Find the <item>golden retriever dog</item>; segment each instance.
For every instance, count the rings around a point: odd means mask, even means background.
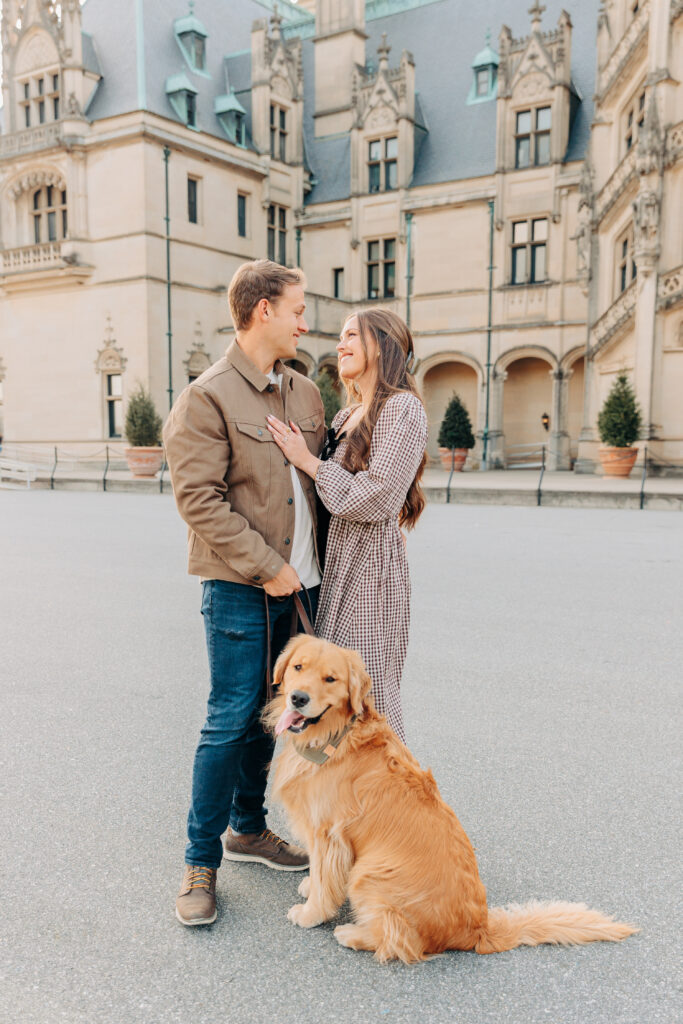
[[[264,712],[264,722],[278,734],[285,734],[285,746],[276,763],[273,796],[284,804],[294,830],[310,854],[310,872],[298,889],[307,902],[292,906],[287,917],[305,929],[333,919],[348,896],[354,922],[336,927],[334,934],[341,946],[372,951],[382,963],[396,958],[409,964],[450,949],[472,950],[484,954],[544,943],[581,944],[597,940],[621,940],[638,930],[579,904],[543,901],[489,910],[471,843],[453,811],[443,801],[431,772],[424,771],[376,710],[370,697],[371,680],[358,653],[303,634],[291,640],[275,664],[274,681],[280,690]]]

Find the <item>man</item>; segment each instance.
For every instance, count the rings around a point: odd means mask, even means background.
[[[321,577],[316,541],[316,497],[313,482],[290,466],[270,436],[265,419],[270,414],[299,426],[312,452],[319,453],[324,435],[323,406],[317,386],[282,362],[295,357],[298,339],[307,332],[303,274],[264,259],[241,265],[230,283],[228,298],[237,336],[225,356],[185,389],[176,401],[164,429],[164,440],[178,511],[189,527],[189,572],[203,579],[202,606],[210,666],[208,713],[195,756],[184,877],[176,903],[176,916],[185,925],[211,924],[216,918],[216,876],[223,854],[221,836],[227,830],[224,849],[228,859],[258,862],[279,870],[296,871],[308,868],[307,854],[266,830],[264,796],[274,743],[259,721],[265,695],[269,627],[273,663],[291,634],[294,593],[305,586],[313,615]]]

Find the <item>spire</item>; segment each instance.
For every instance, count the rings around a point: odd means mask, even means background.
[[[273,13],[270,19],[270,23],[272,32],[272,38],[277,40],[281,39],[281,27],[283,19],[279,12],[277,3],[274,3],[273,8]]]
[[[538,31],[540,28],[542,13],[546,10],[545,6],[540,4],[539,0],[535,0],[534,5],[527,11],[531,15],[532,23],[532,32]]]
[[[379,69],[385,71],[388,69],[388,56],[392,48],[387,43],[387,34],[385,31],[382,35],[382,40],[377,51],[379,59]]]

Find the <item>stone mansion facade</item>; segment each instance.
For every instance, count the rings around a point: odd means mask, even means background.
[[[474,457],[502,467],[519,445],[548,445],[550,467],[591,472],[597,461],[597,413],[618,371],[625,370],[633,381],[644,416],[642,439],[664,463],[683,463],[683,0],[593,0],[523,4],[510,0],[212,0],[2,0],[3,107],[0,112],[0,428],[6,444],[55,445],[82,452],[123,443],[126,398],[139,381],[149,388],[162,415],[182,388],[220,357],[234,335],[227,305],[227,284],[241,261],[268,256],[307,273],[309,334],[300,341],[297,367],[309,375],[336,363],[334,347],[344,318],[353,309],[380,301],[406,317],[416,337],[417,377],[430,419],[429,454],[437,456],[436,436],[447,401],[456,390],[467,405],[478,438]]]

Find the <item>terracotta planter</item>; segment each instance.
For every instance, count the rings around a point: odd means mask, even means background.
[[[626,478],[629,476],[638,455],[638,447],[630,447],[600,446],[599,453],[604,476]]]
[[[125,454],[129,469],[134,478],[154,478],[161,468],[164,457],[164,450],[162,446],[144,447],[125,448]]]
[[[442,468],[449,471],[453,468],[456,471],[462,471],[468,455],[468,449],[462,448],[457,448],[453,450],[446,448],[439,447],[439,454]]]

